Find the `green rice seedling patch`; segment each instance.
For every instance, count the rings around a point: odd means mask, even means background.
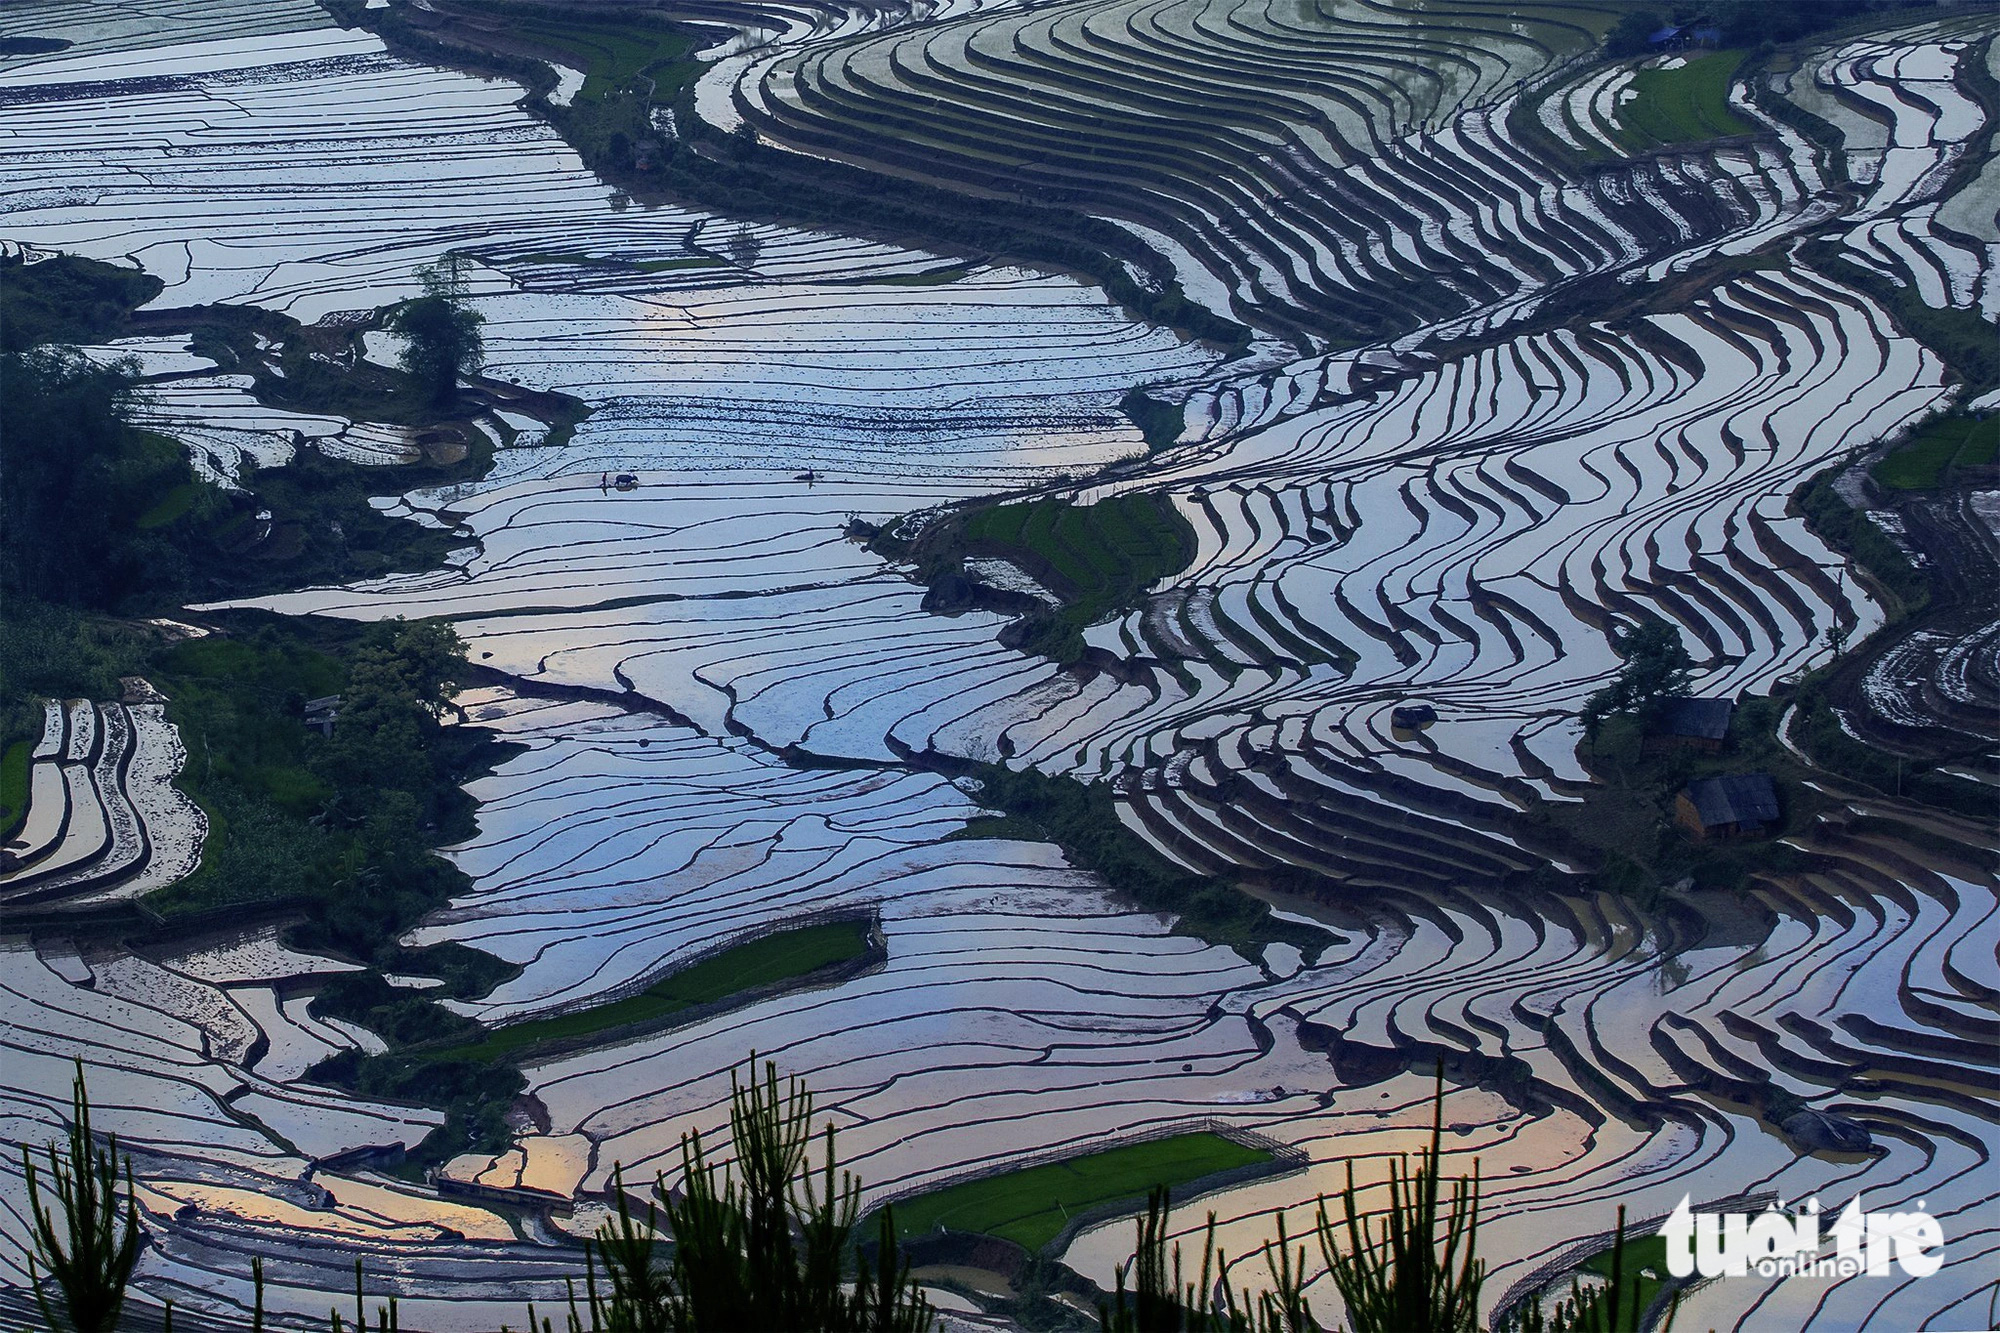
[[[1685,64],[1673,69],[1644,69],[1635,73],[1631,87],[1637,95],[1617,109],[1620,142],[1630,151],[1709,141],[1714,138],[1750,134],[1755,129],[1727,105],[1731,83],[1747,52],[1738,49],[1690,56]]]
[[[712,256],[699,254],[663,259],[629,261],[570,252],[532,252],[518,257],[518,262],[605,268],[651,273],[706,268],[729,267],[724,261]]]
[[[638,994],[580,1011],[496,1028],[480,1040],[423,1055],[431,1063],[507,1060],[539,1044],[570,1041],[660,1021],[682,1011],[716,1003],[755,988],[805,977],[832,966],[862,958],[870,951],[868,921],[844,920],[779,932],[738,945],[666,977]]]
[[[729,267],[722,261],[703,254],[670,259],[638,261],[631,266],[639,271],[651,273],[706,268]]]
[[[1991,466],[2000,456],[2000,415],[1975,424],[1959,451],[1955,461],[1960,466]]]
[[[1948,468],[1955,466],[1980,466],[1992,464],[2000,450],[2000,415],[1981,421],[1955,414],[1937,418],[1921,426],[1909,439],[1873,466],[1870,474],[1882,486],[1903,491],[1932,489],[1941,483]]]
[[[953,1186],[893,1206],[898,1233],[906,1239],[941,1229],[992,1235],[1036,1251],[1056,1238],[1076,1213],[1129,1199],[1136,1209],[1154,1186],[1181,1186],[1221,1172],[1272,1160],[1270,1154],[1212,1133],[1200,1132],[1129,1145]]]

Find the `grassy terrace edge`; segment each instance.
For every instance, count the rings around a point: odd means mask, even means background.
[[[422,1053],[430,1061],[510,1061],[527,1052],[544,1053],[604,1044],[675,1024],[699,1013],[740,1005],[763,995],[845,975],[885,956],[873,918],[855,916],[820,922],[763,935],[720,950],[675,971],[632,995],[549,1017],[496,1026],[484,1038]]]

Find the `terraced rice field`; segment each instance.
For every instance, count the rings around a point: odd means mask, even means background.
[[[1617,11],[1589,5],[1457,6],[1448,26],[1387,4],[1080,4],[1054,9],[985,11],[791,47],[780,41],[748,66],[731,66],[727,109],[716,94],[708,112],[792,149],[942,181],[970,193],[1064,203],[1124,224],[1151,245],[1189,297],[1307,351],[1448,321],[1477,310],[1477,327],[1528,314],[1552,288],[1798,213],[1812,188],[1783,157],[1761,148],[1692,152],[1578,180],[1560,178],[1519,143],[1508,123],[1516,100],[1583,63]]]
[[[3,845],[7,858],[0,866],[0,901],[17,908],[56,902],[72,906],[140,896],[174,882],[196,868],[207,825],[204,813],[171,783],[186,756],[175,727],[165,720],[160,702],[106,703],[50,700],[40,741],[27,753],[19,821]]]
[[[52,1136],[80,1053],[105,1127],[133,1150],[146,1216],[145,1299],[240,1318],[258,1252],[286,1318],[318,1319],[361,1257],[414,1329],[491,1329],[560,1291],[613,1178],[678,1170],[680,1134],[723,1123],[730,1075],[751,1048],[809,1080],[872,1204],[1213,1128],[1257,1133],[1297,1168],[1227,1187],[1176,1213],[1182,1236],[1216,1210],[1226,1251],[1243,1254],[1357,1170],[1367,1208],[1385,1203],[1386,1162],[1425,1138],[1433,1059],[1447,1060],[1447,1169],[1483,1172],[1492,1305],[1540,1283],[1623,1206],[1650,1222],[1683,1197],[1926,1203],[1950,1236],[1946,1268],[1926,1281],[1730,1279],[1690,1294],[1687,1328],[1970,1327],[1983,1321],[2000,1229],[1992,1153],[2000,898],[1993,824],[1869,796],[1824,773],[1829,810],[1794,839],[1805,869],[1760,874],[1713,916],[1592,889],[1579,850],[1523,816],[1589,791],[1575,714],[1619,666],[1608,632],[1647,615],[1679,631],[1703,695],[1764,694],[1883,624],[1883,607],[1789,504],[1803,483],[1973,395],[1889,309],[1893,293],[1996,319],[1991,14],[1965,13],[1807,48],[1728,85],[1729,137],[1629,156],[1618,113],[1633,70],[1594,58],[1611,7],[1127,0],[851,11],[715,0],[697,14],[743,34],[709,53],[696,111],[776,145],[984,197],[1029,197],[1124,224],[1191,296],[1260,333],[1234,362],[1127,317],[1077,281],[989,261],[616,199],[503,83],[414,63],[303,3],[198,6],[10,5],[0,30],[71,36],[67,51],[0,60],[0,239],[145,266],[168,284],[154,307],[245,303],[333,324],[411,294],[419,265],[471,254],[492,379],[575,394],[595,409],[565,446],[509,421],[484,480],[379,502],[466,535],[449,568],[263,599],[287,615],[449,617],[491,677],[459,703],[522,752],[478,782],[479,833],[448,851],[474,886],[407,938],[484,949],[520,971],[454,1011],[504,1031],[616,1004],[728,945],[833,918],[878,921],[884,964],[598,1047],[530,1053],[516,1144],[412,1184],[383,1167],[441,1116],[314,1086],[312,1064],[381,1039],[314,1013],[313,991],[350,962],[291,952],[267,924],[150,952],[38,928],[0,941],[0,1113],[14,1142]],[[196,863],[203,825],[170,782],[183,756],[154,704],[56,700],[34,752],[0,901],[73,907],[166,884]],[[968,759],[1112,785],[1120,820],[1174,865],[1256,885],[1318,943],[1236,951],[1175,930],[1043,842],[951,836],[988,813]],[[1055,515],[1153,515],[1122,530],[1161,567],[1065,664],[1003,645],[1002,611],[926,612],[924,587],[850,535],[854,518],[916,538],[949,507],[1020,489],[1016,507],[973,510],[1027,598],[1076,599],[1113,583]],[[310,443],[366,460],[399,447],[380,423],[282,413],[183,346],[127,341],[150,375],[149,425],[180,437],[218,482]],[[1145,445],[1117,406],[1135,384],[1183,407],[1180,441],[1137,464]],[[0,1156],[0,1282],[25,1283],[20,1177]],[[1106,1283],[1131,1234],[1119,1220],[1081,1229],[1060,1258]],[[1997,692],[1972,648],[1939,678],[1969,717]],[[1865,1130],[1869,1152],[1830,1151],[1827,1124]],[[1439,715],[1415,733],[1391,721],[1410,702]]]

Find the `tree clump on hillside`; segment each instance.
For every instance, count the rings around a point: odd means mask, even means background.
[[[159,279],[140,271],[63,254],[29,263],[20,258],[0,259],[0,351],[16,354],[37,346],[56,343],[97,343],[111,340],[121,332],[133,309],[157,297],[165,286]]]
[[[1613,630],[1612,643],[1624,662],[1611,682],[1586,700],[1581,716],[1587,732],[1594,735],[1604,720],[1615,714],[1645,712],[1666,699],[1684,696],[1690,682],[1692,663],[1677,628],[1668,621],[1648,618],[1632,628]]]
[[[334,732],[311,756],[311,767],[330,791],[314,821],[323,829],[350,834],[354,842],[338,892],[326,894],[315,920],[302,929],[302,937],[363,957],[384,935],[385,921],[405,928],[450,894],[450,868],[431,852],[432,832],[452,818],[464,800],[454,783],[457,755],[443,741],[441,719],[448,696],[465,671],[465,644],[446,623],[390,621],[370,627],[350,656]]]
[[[478,374],[484,365],[483,316],[467,305],[466,261],[459,255],[449,255],[439,263],[418,271],[424,294],[397,307],[387,319],[387,329],[405,339],[399,359],[403,369],[427,391],[434,403],[447,404],[456,397],[460,379]]]

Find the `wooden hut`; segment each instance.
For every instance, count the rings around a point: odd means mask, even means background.
[[[1767,773],[1750,773],[1694,780],[1678,794],[1675,804],[1675,821],[1698,838],[1707,839],[1761,835],[1775,828],[1781,816],[1774,782]]]
[[[1664,701],[1645,733],[1643,748],[1646,752],[1676,749],[1693,749],[1709,753],[1719,752],[1723,748],[1735,704],[1729,699],[1676,698]]]

